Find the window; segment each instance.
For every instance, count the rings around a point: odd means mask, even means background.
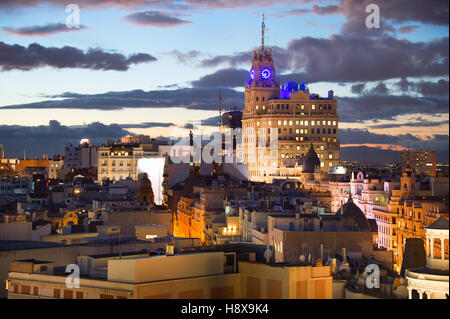
[[[22,285],[22,294],[25,294],[30,295],[30,286],[26,285]]]
[[[73,299],[73,291],[69,290],[64,290],[64,299]]]
[[[60,291],[61,293],[60,289],[56,289],[55,287],[53,294],[54,298],[60,298]]]
[[[315,105],[312,105],[312,110],[315,110]]]

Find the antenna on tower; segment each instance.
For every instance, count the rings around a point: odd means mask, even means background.
[[[265,33],[265,14],[263,13],[262,29],[262,52],[264,49]]]
[[[222,116],[222,89],[220,89],[219,96],[219,118],[220,116],[219,121],[219,125],[220,125],[224,124],[221,122],[223,121]]]

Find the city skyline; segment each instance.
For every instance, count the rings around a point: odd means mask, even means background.
[[[63,152],[64,144],[86,138],[99,143],[130,134],[148,134],[154,137],[187,134],[186,126],[189,122],[203,120],[206,127],[217,121],[219,90],[223,91],[224,109],[234,107],[243,108],[244,84],[249,75],[253,50],[261,44],[260,23],[264,12],[269,30],[266,45],[272,48],[278,76],[283,85],[286,81],[307,82],[311,92],[325,96],[328,90],[333,89],[339,104],[339,132],[343,160],[394,161],[393,150],[426,149],[436,151],[440,162],[448,161],[448,3],[442,2],[440,11],[432,10],[423,2],[417,1],[414,6],[404,6],[402,0],[394,3],[381,2],[381,29],[367,29],[363,23],[367,15],[363,1],[301,1],[294,6],[286,1],[252,1],[244,5],[234,1],[214,1],[207,4],[194,1],[130,1],[127,6],[112,1],[79,2],[81,29],[67,29],[64,23],[68,14],[58,1],[12,2],[2,0],[0,4],[1,26],[1,46],[4,56],[0,59],[2,96],[0,103],[0,140],[8,157],[23,156],[23,149],[30,156],[50,155]],[[70,52],[73,59],[61,59],[63,52]]]

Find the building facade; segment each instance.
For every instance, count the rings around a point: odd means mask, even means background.
[[[295,176],[299,168],[294,164],[307,153],[312,142],[321,160],[321,170],[326,171],[340,163],[340,145],[338,135],[338,125],[337,102],[331,90],[326,98],[322,98],[317,94],[311,94],[305,84],[289,82],[285,87],[277,80],[272,51],[265,48],[263,37],[262,46],[254,54],[250,74],[250,78],[245,87],[245,108],[242,116],[244,156],[244,161],[249,167],[249,179],[253,181],[271,182],[273,178],[279,175],[279,170],[283,168],[291,168],[287,174]],[[264,21],[262,28],[264,34],[265,26]]]
[[[415,172],[417,174],[423,173],[429,176],[436,177],[437,165],[437,161],[436,152],[430,151],[411,151],[407,150],[409,151],[404,151],[400,152],[399,163],[406,166],[407,165],[411,167]]]
[[[137,164],[138,160],[144,157],[144,150],[140,147],[129,146],[121,144],[123,145],[111,145],[99,147],[98,152],[98,175],[97,180],[100,182],[107,179],[114,181],[117,181],[129,177],[136,181],[138,180],[138,175]]]

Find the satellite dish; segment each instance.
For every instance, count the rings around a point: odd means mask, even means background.
[[[305,254],[304,256],[303,254],[299,256],[299,259],[301,263],[305,263],[306,259]]]

